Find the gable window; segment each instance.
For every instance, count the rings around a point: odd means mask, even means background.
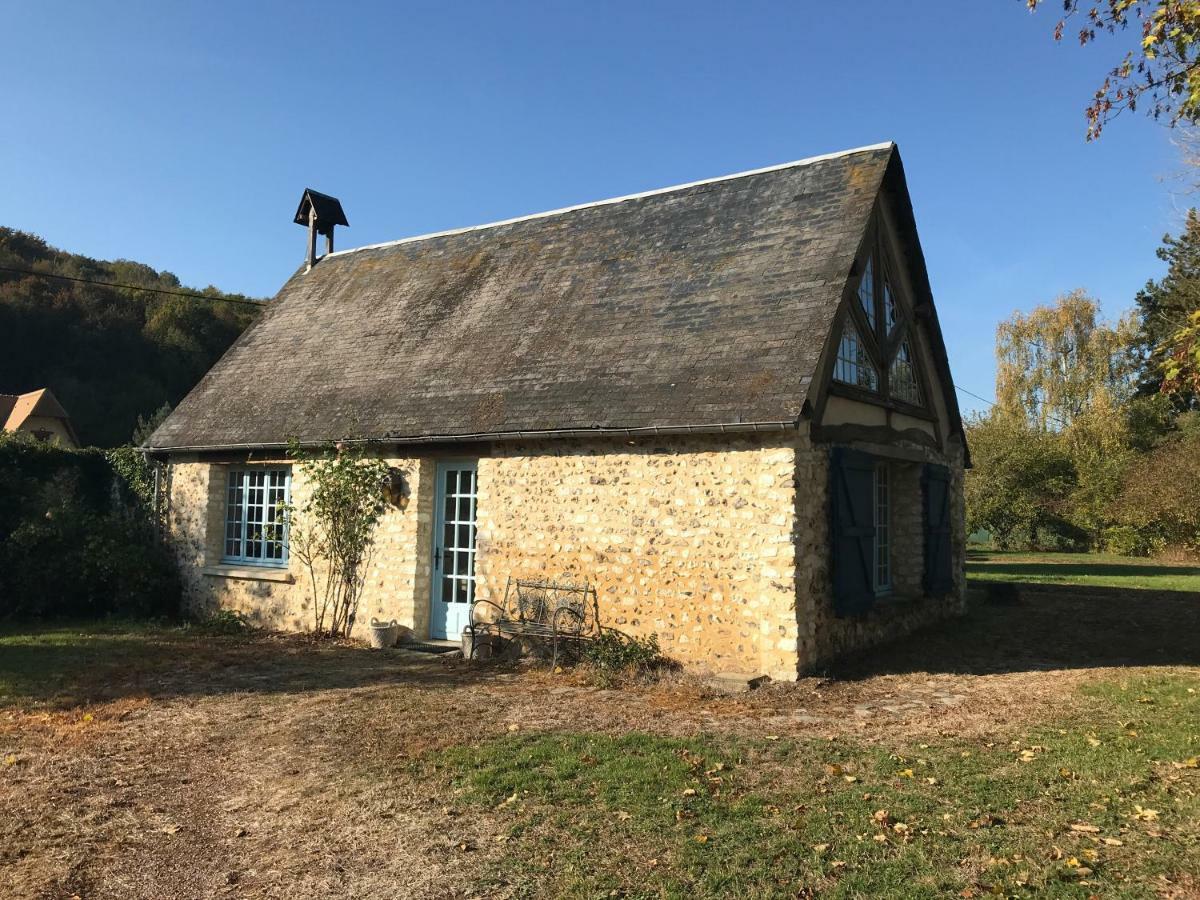
[[[889,388],[892,396],[912,405],[920,405],[922,400],[920,387],[917,378],[909,342],[906,338],[900,342],[889,370]]]
[[[847,320],[844,326],[838,349],[838,354],[834,371],[834,379],[840,382],[873,391],[878,390],[878,374],[857,331],[851,321]]]
[[[898,292],[892,274],[895,270],[887,257],[883,240],[877,237],[875,244],[861,264],[861,276],[854,288],[854,297],[844,314],[845,320],[839,339],[832,378],[836,382],[881,395],[909,406],[923,406],[925,401],[913,342],[916,325],[909,314],[903,291]]]
[[[283,566],[287,564],[287,525],[285,511],[290,495],[290,468],[248,468],[230,470],[227,487],[223,562],[258,565]]]

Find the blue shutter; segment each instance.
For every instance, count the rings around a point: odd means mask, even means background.
[[[951,535],[950,472],[945,466],[926,464],[922,474],[924,509],[924,587],[927,594],[936,596],[950,593],[954,587]]]
[[[851,616],[865,613],[872,607],[875,597],[873,575],[874,541],[874,459],[867,454],[842,448],[835,448],[832,455],[830,485],[831,535],[834,613],[839,616]]]

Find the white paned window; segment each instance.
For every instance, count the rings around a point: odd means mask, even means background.
[[[878,390],[878,373],[870,359],[857,331],[848,319],[845,324],[839,344],[833,379],[840,382],[873,391]]]
[[[920,405],[922,401],[920,387],[916,375],[913,359],[908,339],[900,343],[892,363],[889,369],[889,382],[890,392],[893,397],[914,405]]]
[[[887,463],[878,463],[874,470],[874,586],[876,593],[888,593],[892,586],[890,558],[890,499],[889,472]]]
[[[230,469],[227,487],[223,562],[258,565],[285,566],[287,562],[287,526],[285,510],[290,494],[290,470],[285,468]]]
[[[858,297],[869,324],[874,328],[876,320],[873,263],[873,259],[868,258],[858,289]]]

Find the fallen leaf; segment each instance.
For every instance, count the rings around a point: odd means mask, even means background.
[[[823,768],[826,774],[832,777],[840,776],[844,774],[844,770],[842,766],[837,764],[825,764]]]
[[[826,843],[818,844],[813,846],[813,851],[819,854],[823,854],[830,849],[830,844]]]
[[[697,843],[706,844],[710,837],[706,834],[699,834],[695,836],[695,840]]]
[[[515,732],[519,730],[520,726],[516,723],[512,723],[508,725],[508,732]]]
[[[914,771],[910,768],[905,769],[901,770],[897,773],[900,777],[910,778],[914,777]]]
[[[1086,833],[1098,833],[1101,829],[1097,826],[1085,823],[1073,823],[1068,826],[1071,831]]]
[[[873,813],[872,817],[874,821],[883,824],[887,824],[890,820],[890,812],[885,809],[880,809]]]
[[[764,740],[771,741],[778,741],[780,736],[776,735],[766,735]]]
[[[939,784],[939,780],[934,777],[925,777],[925,783],[929,785],[934,786]]]
[[[11,766],[15,765],[18,761],[18,755],[11,753],[5,756],[4,761],[4,766]]]
[[[1090,737],[1086,740],[1088,740],[1089,745],[1093,747],[1097,747],[1101,746],[1101,742],[1098,738]]]
[[[170,835],[174,835],[180,830],[180,826],[176,824],[168,824],[160,829],[162,833]]]
[[[858,780],[857,776],[851,775],[844,775],[843,778],[845,782],[850,783],[856,783]]]
[[[616,817],[621,821],[627,821],[632,818],[632,814],[631,814],[626,811],[617,811]]]
[[[83,715],[82,720],[84,722],[90,722],[94,720],[94,715],[91,713],[87,713]]]
[[[1148,808],[1144,808],[1139,805],[1135,805],[1135,811],[1130,817],[1144,821],[1149,821],[1156,820],[1159,815],[1158,811]]]
[[[1109,837],[1102,838],[1103,843],[1109,846],[1123,846],[1123,841],[1118,839]]]
[[[1172,763],[1173,767],[1179,769],[1196,769],[1200,768],[1200,757],[1191,757],[1180,763]]]

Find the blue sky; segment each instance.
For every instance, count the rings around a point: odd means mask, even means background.
[[[174,272],[186,283],[269,297],[303,259],[304,232],[290,221],[303,186],[340,196],[352,226],[338,231],[340,248],[488,221],[745,170],[888,139],[900,145],[957,384],[990,398],[996,321],[1079,286],[1098,296],[1111,316],[1127,308],[1144,280],[1162,272],[1154,253],[1164,231],[1177,230],[1190,199],[1176,180],[1178,155],[1169,131],[1140,116],[1119,117],[1097,143],[1085,144],[1083,108],[1119,49],[1052,42],[1053,8],[1030,17],[1022,0],[963,0],[749,3],[356,3],[346,2],[68,3],[0,2],[7,84],[0,96],[0,223],[38,233],[56,246],[101,258],[129,257]]]

